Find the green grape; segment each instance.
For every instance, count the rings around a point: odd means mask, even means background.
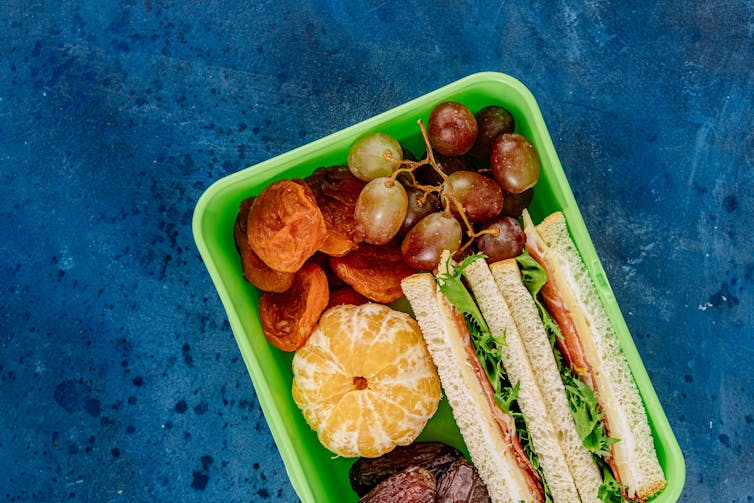
[[[383,245],[392,239],[400,229],[406,215],[408,207],[408,198],[405,188],[399,183],[390,181],[388,177],[379,177],[366,184],[359,194],[354,211],[354,218],[358,227],[364,232],[366,242],[375,245]]]
[[[370,181],[380,177],[389,177],[399,165],[385,158],[385,153],[389,153],[395,160],[402,160],[403,151],[398,141],[394,138],[384,133],[370,133],[361,137],[354,143],[349,152],[347,162],[348,167],[352,174],[363,181]]]

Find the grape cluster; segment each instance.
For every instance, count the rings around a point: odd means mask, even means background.
[[[348,168],[354,176],[367,183],[359,194],[354,212],[354,219],[369,244],[381,245],[399,239],[403,260],[414,269],[430,270],[437,266],[442,251],[446,249],[460,256],[473,252],[482,252],[490,262],[516,256],[521,253],[525,240],[518,218],[531,201],[534,187],[540,177],[540,160],[531,142],[515,132],[515,122],[511,113],[503,107],[493,105],[484,108],[475,114],[460,102],[449,101],[438,104],[431,112],[426,127],[418,120],[426,148],[425,156],[419,162],[394,138],[384,133],[370,133],[359,138],[351,148],[348,157]]]

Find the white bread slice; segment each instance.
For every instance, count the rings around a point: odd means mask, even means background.
[[[481,387],[467,358],[467,353],[453,322],[447,319],[447,313],[443,313],[438,297],[440,293],[433,276],[427,273],[418,273],[403,279],[401,285],[422,331],[430,354],[436,367],[446,396],[473,463],[477,468],[482,479],[486,484],[492,501],[496,503],[517,503],[521,501],[532,501],[532,496],[511,453],[500,434]]]
[[[465,274],[480,309],[490,329],[493,334],[505,333],[507,344],[501,347],[502,362],[512,383],[520,382],[517,401],[526,421],[533,446],[539,460],[547,483],[555,503],[581,501],[572,476],[554,423],[563,421],[563,417],[550,415],[547,409],[518,329],[509,308],[484,259],[474,261],[466,267]],[[572,418],[569,411],[567,418]]]
[[[596,370],[595,380],[601,401],[606,400],[609,404],[604,410],[612,436],[621,439],[612,446],[622,483],[627,486],[628,495],[644,499],[652,496],[664,488],[666,482],[658,460],[644,406],[617,338],[588,273],[570,236],[564,214],[556,212],[547,217],[536,227],[536,231],[547,246],[546,254],[558,264],[551,279],[557,282],[559,291],[566,287],[572,293],[572,297],[565,300],[575,305],[580,314],[574,317],[590,366]],[[578,325],[584,327],[583,334]]]
[[[599,502],[598,493],[602,480],[601,474],[590,452],[585,448],[579,435],[569,407],[564,386],[560,376],[550,343],[532,296],[522,282],[519,268],[515,258],[494,263],[489,266],[495,280],[509,307],[524,345],[547,409],[548,417],[557,418],[552,424],[563,450],[572,476],[582,502]]]

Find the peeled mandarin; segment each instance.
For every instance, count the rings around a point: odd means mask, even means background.
[[[317,433],[319,441],[332,452],[343,457],[377,457],[400,445],[408,445],[416,439],[437,409],[441,396],[440,382],[416,321],[408,315],[381,304],[368,303],[357,306],[346,304],[336,306],[325,311],[307,342],[294,354],[292,395],[308,423]]]

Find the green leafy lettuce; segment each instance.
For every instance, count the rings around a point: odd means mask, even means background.
[[[614,477],[608,465],[601,459],[599,459],[598,464],[601,470],[603,478],[603,482],[598,491],[598,498],[605,503],[622,503],[626,500],[623,499],[622,489],[626,486],[621,485]]]
[[[556,341],[563,338],[559,327],[540,300],[539,293],[547,280],[547,273],[541,265],[525,251],[516,258],[522,275],[522,281],[532,295],[536,304],[555,357],[556,363],[564,384],[570,409],[575,422],[577,431],[584,445],[592,454],[603,473],[603,483],[599,490],[598,497],[605,503],[621,502],[622,498],[620,490],[622,486],[616,481],[604,459],[610,456],[610,445],[619,441],[619,439],[608,437],[602,420],[604,415],[599,406],[594,390],[582,382],[565,362],[562,354],[557,346]]]
[[[488,378],[494,391],[494,399],[500,408],[513,417],[519,440],[527,457],[541,480],[545,480],[539,461],[532,444],[525,419],[516,402],[520,382],[512,385],[502,362],[501,348],[507,345],[505,333],[493,335],[483,317],[474,298],[462,281],[463,270],[476,259],[484,260],[484,255],[476,254],[468,257],[457,265],[449,264],[448,273],[436,276],[440,290],[459,312],[463,315],[470,333],[476,355]],[[544,482],[545,503],[552,502],[549,487]]]

